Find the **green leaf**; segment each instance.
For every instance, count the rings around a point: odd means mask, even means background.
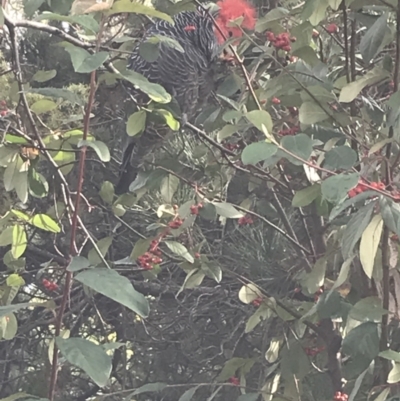
[[[313,202],[321,193],[321,185],[319,184],[315,184],[309,187],[308,187],[296,192],[292,200],[292,206],[295,207],[303,207],[307,206]]]
[[[91,266],[91,264],[89,260],[84,257],[80,256],[73,256],[67,268],[68,271],[73,272],[79,271],[87,268]]]
[[[245,367],[249,362],[249,358],[244,358],[234,357],[226,362],[221,372],[217,378],[216,380],[219,382],[224,382],[230,378],[230,377],[235,376],[236,372],[241,368]]]
[[[301,343],[298,341],[291,340],[288,345],[283,346],[280,354],[280,358],[281,378],[286,381],[295,376],[297,380],[302,380],[307,374],[311,368],[311,364],[309,359],[305,353]]]
[[[217,137],[218,142],[220,143],[225,139],[229,137],[238,131],[238,127],[237,125],[233,125],[227,124],[229,125],[226,125],[218,132]]]
[[[181,44],[175,39],[171,37],[157,34],[147,39],[147,42],[154,44],[162,43],[166,46],[176,50],[179,52],[184,53],[185,51]]]
[[[347,196],[348,191],[353,188],[358,184],[359,178],[359,173],[354,173],[348,174],[342,173],[337,175],[330,177],[323,181],[321,187],[322,194],[325,199],[334,204],[338,204],[344,200]]]
[[[313,294],[324,284],[327,261],[326,257],[322,257],[317,260],[310,273],[306,273],[302,278],[301,282],[302,286],[307,289],[308,293]]]
[[[166,241],[164,242],[171,251],[177,255],[181,256],[189,262],[194,264],[194,259],[192,255],[189,252],[186,247],[178,242],[174,241]]]
[[[349,169],[354,166],[357,161],[357,153],[352,149],[348,146],[339,146],[329,151],[325,154],[324,167],[331,170],[339,170],[337,169],[345,170]]]
[[[107,254],[108,250],[112,243],[113,239],[112,237],[106,237],[101,239],[95,244],[103,257]],[[91,264],[95,266],[100,264],[103,262],[101,257],[100,257],[96,248],[92,248],[89,252],[88,254],[88,258],[91,263]]]
[[[158,109],[154,111],[154,112],[162,117],[165,121],[171,130],[176,131],[178,131],[180,127],[180,123],[174,117],[171,112],[168,111],[163,109]]]
[[[61,337],[56,337],[56,343],[61,353],[69,363],[82,369],[98,386],[103,387],[107,385],[112,369],[112,359],[101,346],[96,344],[91,341],[81,338],[70,338],[64,339]]]
[[[342,349],[344,353],[355,358],[359,357],[361,355],[365,356],[372,361],[379,353],[379,341],[378,328],[377,324],[370,322],[366,322],[356,327],[349,332],[343,340],[342,345]]]
[[[362,299],[355,304],[349,312],[348,317],[361,322],[365,322],[369,321],[377,323],[381,323],[382,316],[389,312],[382,308],[382,304],[381,300],[377,297],[368,297]]]
[[[180,397],[178,401],[192,401],[195,393],[199,387],[197,386],[196,386],[184,392],[181,397]]]
[[[348,199],[342,203],[337,205],[333,208],[329,217],[329,221],[333,220],[349,207],[358,203],[359,202],[363,202],[366,200],[377,194],[373,191],[365,191],[353,197]]]
[[[62,230],[61,229],[58,223],[56,222],[50,217],[45,214],[38,214],[29,219],[28,223],[36,227],[44,230],[49,232],[58,233]]]
[[[48,112],[57,108],[57,104],[54,102],[50,100],[44,99],[42,99],[32,104],[30,108],[33,112],[37,114],[42,114]]]
[[[53,69],[54,70],[47,70],[49,71],[41,70],[37,71],[32,78],[34,81],[42,83],[52,79],[57,75],[57,71]]]
[[[138,395],[143,393],[152,392],[161,392],[165,387],[166,389],[167,383],[157,382],[155,383],[149,383],[142,386],[136,389],[131,395],[132,396]]]
[[[388,13],[383,13],[374,23],[361,38],[359,46],[360,51],[363,59],[366,64],[369,64],[372,59],[381,51],[384,45],[384,40],[386,35],[390,30],[387,24]]]
[[[32,17],[33,15],[40,7],[45,1],[46,0],[25,0],[24,3],[24,12],[27,17]],[[2,27],[4,23],[4,20],[1,24]]]
[[[114,197],[114,187],[112,183],[108,181],[104,181],[106,182],[103,182],[102,186],[99,192],[99,194],[102,199],[105,203],[112,204]]]
[[[307,101],[302,104],[299,110],[299,119],[302,124],[310,125],[318,123],[323,121],[329,118],[329,115],[317,104],[315,102]]]
[[[16,224],[13,228],[12,243],[11,250],[12,256],[16,259],[18,259],[25,252],[27,245],[27,238],[25,229],[22,225]]]
[[[254,110],[245,114],[245,116],[250,122],[251,123],[262,132],[265,134],[271,134],[273,128],[273,124],[272,119],[270,115],[267,111],[263,110]]]
[[[6,246],[12,244],[13,238],[13,233],[14,227],[7,227],[1,232],[0,237],[0,247],[2,246]]]
[[[124,79],[130,82],[143,92],[147,94],[151,99],[158,103],[166,104],[170,102],[172,98],[170,94],[160,85],[153,83],[149,82],[144,76],[136,72],[131,70],[123,72],[125,74],[119,74],[117,77],[121,79]],[[137,4],[136,2],[131,4]]]
[[[133,3],[129,0],[120,0],[115,2],[113,6],[106,14],[111,15],[118,13],[132,13],[141,14],[157,18],[162,19],[174,25],[173,19],[168,15],[164,13],[158,11],[153,8],[137,3]]]
[[[126,131],[128,135],[133,137],[134,136],[140,133],[145,129],[146,123],[146,119],[147,113],[143,110],[141,110],[130,115],[127,122]]]
[[[96,153],[102,162],[109,162],[110,160],[110,154],[109,150],[107,146],[104,142],[95,140],[96,141],[80,140],[78,143],[78,148],[84,146],[86,146],[92,148]]]
[[[274,144],[263,141],[261,142],[253,143],[245,147],[242,152],[241,158],[243,165],[255,165],[260,162],[265,160],[275,155],[279,148]]]
[[[76,15],[99,12],[103,12],[111,8],[113,1],[107,0],[95,0],[97,1],[87,0],[74,0],[71,7],[70,11],[72,15]]]
[[[192,289],[198,287],[202,282],[205,276],[205,274],[197,269],[194,269],[188,273],[182,286],[178,292],[178,296],[184,289]]]
[[[6,315],[6,323],[7,323],[5,331],[3,333],[3,339],[6,340],[12,340],[16,336],[18,329],[18,322],[14,314],[13,313]]]
[[[179,182],[180,182],[179,178],[172,174],[168,174],[167,176],[162,179],[160,191],[164,201],[169,204],[171,204],[172,200],[173,197],[179,186]]]
[[[285,156],[292,164],[297,165],[303,165],[303,160],[307,162],[312,152],[312,142],[309,136],[305,134],[299,134],[294,136],[287,136],[283,138],[281,142],[281,146],[288,151],[302,159],[302,160],[298,160],[285,152]]]
[[[68,101],[72,104],[76,104],[82,106],[84,105],[84,100],[77,94],[71,91],[66,89],[50,88],[31,88],[26,92],[31,93],[35,93],[43,95],[43,96],[50,97],[58,99],[61,98]]]
[[[152,239],[139,239],[135,244],[135,245],[130,256],[131,259],[134,260],[138,259],[141,256],[148,251],[149,247],[151,243]]]
[[[371,279],[373,274],[375,258],[381,238],[383,227],[383,220],[381,215],[377,213],[372,219],[369,224],[364,231],[361,238],[360,247],[360,260],[365,273],[367,277]]]
[[[74,278],[76,280],[109,298],[127,307],[142,317],[147,317],[149,313],[149,304],[145,297],[134,289],[129,279],[120,275],[115,271],[107,268],[96,268],[81,272]]]
[[[93,71],[98,69],[106,61],[109,56],[108,52],[101,51],[93,54],[82,48],[73,45],[69,43],[64,42],[63,46],[70,55],[73,66],[75,72],[80,73],[89,73]]]
[[[395,362],[400,363],[400,353],[389,349],[390,350],[381,351],[379,354],[380,357],[390,360]]]
[[[10,287],[19,287],[25,285],[25,281],[19,274],[15,274],[15,273],[9,275],[6,280],[6,285]]]
[[[77,24],[94,33],[97,33],[99,29],[99,25],[95,18],[91,15],[78,15],[70,16],[62,15],[50,12],[44,12],[34,19],[36,20],[46,20],[65,21],[71,24]]]
[[[219,265],[218,266],[215,262],[211,262],[207,261],[209,262],[203,262],[201,265],[201,271],[208,277],[214,280],[218,283],[221,281],[222,277],[222,271]]]
[[[375,204],[374,202],[373,202],[363,207],[356,213],[355,213],[347,224],[341,242],[341,248],[343,256],[346,259],[352,256],[354,248],[357,243],[360,239],[365,229],[368,225],[371,219]]]
[[[224,202],[213,202],[214,207],[215,205],[216,213],[223,217],[235,219],[240,218],[244,216],[244,214],[236,209],[232,204]]]
[[[13,209],[11,211],[14,216],[23,221],[27,222],[29,221],[31,217],[27,214],[19,210]]]
[[[375,67],[357,80],[348,84],[342,88],[339,99],[340,102],[348,103],[353,101],[358,95],[365,87],[370,86],[389,78],[391,73],[379,67]]]
[[[141,57],[145,60],[150,63],[154,63],[158,58],[159,56],[159,48],[157,44],[151,43],[149,41],[145,41],[139,44],[139,53]]]
[[[73,168],[74,166],[72,162],[76,161],[75,160],[75,152],[72,151],[72,146],[67,143],[63,143],[63,150],[57,151],[59,152],[53,151],[50,152],[51,156],[52,154],[53,159],[60,168],[60,169],[65,175],[69,173]]]
[[[384,220],[385,224],[390,230],[400,236],[400,205],[385,197],[380,198],[380,208],[383,220]]]
[[[250,333],[257,325],[263,321],[268,319],[271,316],[272,312],[271,308],[270,308],[264,303],[262,303],[259,308],[257,308],[256,312],[249,318],[246,324],[245,331],[245,333]]]

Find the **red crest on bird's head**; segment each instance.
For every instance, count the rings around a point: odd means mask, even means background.
[[[245,0],[222,0],[216,3],[219,7],[218,15],[216,18],[216,22],[226,38],[233,37],[241,37],[243,33],[241,28],[252,30],[255,26],[256,20],[256,11],[252,4],[251,4]],[[223,43],[225,40],[219,29],[215,29],[218,40],[219,43]],[[239,26],[235,26],[234,20],[237,20]]]

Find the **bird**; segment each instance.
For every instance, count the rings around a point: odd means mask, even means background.
[[[226,50],[226,40],[234,46],[243,35],[243,30],[253,30],[256,22],[256,11],[253,5],[246,0],[221,0],[209,7],[199,5],[195,11],[184,11],[176,14],[173,18],[174,25],[165,20],[159,20],[150,27],[139,42],[134,48],[128,60],[127,69],[143,75],[149,82],[159,84],[172,96],[173,100],[179,107],[183,121],[191,122],[199,112],[209,97],[212,91],[214,82],[213,74],[215,63]],[[137,176],[139,166],[141,162],[141,155],[148,153],[151,146],[152,138],[159,136],[163,137],[167,129],[154,124],[150,127],[146,127],[139,137],[130,137],[126,136],[119,180],[115,188],[115,193],[119,195],[128,192],[131,184]],[[142,56],[140,46],[151,38],[162,35],[179,43],[180,49],[163,41],[158,42],[158,50],[156,58],[149,60]],[[136,89],[130,88],[131,98],[136,99]]]

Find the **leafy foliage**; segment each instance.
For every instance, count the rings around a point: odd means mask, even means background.
[[[140,37],[143,25],[156,18],[173,23],[172,14],[194,7],[186,2],[143,4],[126,0],[90,0],[60,1],[28,0],[15,21],[8,16],[13,0],[0,13],[0,25],[7,27],[1,49],[0,104],[0,252],[1,256],[0,313],[1,360],[0,395],[4,400],[108,399],[239,400],[363,400],[371,396],[380,401],[394,397],[400,378],[398,307],[399,288],[398,253],[400,229],[399,140],[399,5],[393,1],[277,1],[271,10],[259,0],[256,31],[245,34],[238,44],[235,64],[218,64],[216,91],[192,123],[181,123],[171,92],[126,67],[126,59],[134,44],[127,30]],[[127,193],[117,196],[114,190],[125,133],[136,141],[153,123],[164,124],[170,133],[147,154],[135,153],[141,170]],[[151,61],[161,56],[160,45],[183,51],[179,42],[163,36],[156,36],[141,44],[141,55]],[[120,84],[131,85],[148,96],[148,103],[138,106]]]

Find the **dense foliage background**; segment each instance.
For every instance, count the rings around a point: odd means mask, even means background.
[[[126,57],[145,28],[156,18],[169,19],[176,12],[196,8],[196,2],[159,0],[142,4],[125,0],[3,0],[1,10],[0,127],[0,396],[2,400],[147,400],[151,401],[228,400],[249,401],[398,400],[400,376],[399,275],[400,195],[399,164],[400,100],[400,0],[256,0],[258,20],[255,32],[245,34],[232,61],[220,64],[216,91],[195,122],[182,128],[166,105],[171,99],[164,89],[126,72]],[[124,134],[139,135],[152,113],[159,113],[175,132],[146,158],[146,167],[132,186],[132,193],[115,196]],[[122,83],[129,81],[151,97],[153,103],[145,110],[135,110]],[[154,57],[158,43],[146,43],[142,50],[144,57]]]

